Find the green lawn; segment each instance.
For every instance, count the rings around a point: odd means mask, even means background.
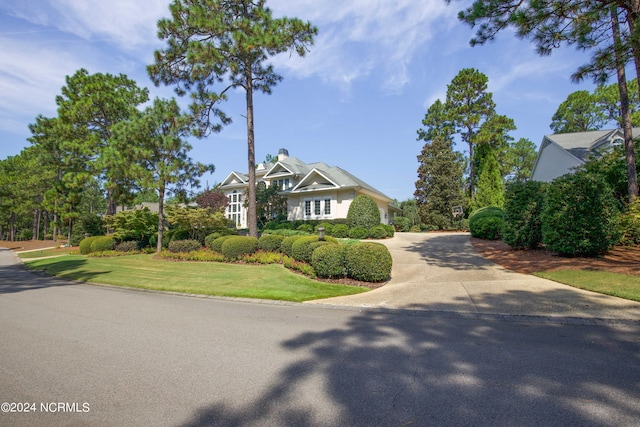
[[[30,261],[24,260],[29,268],[43,270],[49,274],[64,278],[111,285],[156,290],[223,296],[293,301],[297,302],[359,293],[368,290],[361,287],[338,285],[316,281],[291,272],[279,264],[259,265],[230,264],[210,262],[176,262],[154,259],[152,255],[136,255],[108,258],[91,258],[79,255],[67,255],[62,257]]]
[[[558,270],[560,271],[534,273],[534,275],[572,286],[578,288],[636,301],[640,301],[640,277],[600,271],[572,270]]]
[[[19,253],[18,256],[23,259],[38,258],[42,257],[55,256],[66,255],[72,252],[77,252],[79,248],[64,248],[46,249]]]

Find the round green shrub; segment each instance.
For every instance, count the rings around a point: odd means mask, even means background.
[[[527,248],[532,249],[538,246],[542,243],[542,226],[541,219],[546,183],[535,181],[528,181],[508,184],[505,195],[504,216],[504,224],[502,235],[504,242],[513,247],[522,249]]]
[[[212,241],[211,244],[210,249],[211,249],[219,253],[223,252],[222,251],[222,246],[225,241],[232,237],[235,237],[232,235],[226,235],[217,238]]]
[[[266,251],[276,252],[280,251],[281,244],[285,237],[281,235],[276,235],[266,234],[259,237],[259,249]]]
[[[296,240],[292,245],[291,255],[295,260],[310,263],[311,261],[313,250],[319,245],[311,245],[317,243],[323,244],[330,243],[336,243],[335,239],[330,237],[326,237],[324,243],[319,242],[319,236],[305,236]]]
[[[502,234],[502,229],[505,221],[500,218],[496,217],[483,217],[474,221],[474,226],[472,229],[472,236],[478,238],[488,240],[496,240],[500,238]]]
[[[93,242],[94,241],[99,238],[105,236],[90,236],[80,241],[79,246],[79,250],[80,254],[85,255],[91,252],[91,246]]]
[[[368,233],[368,237],[374,239],[383,239],[387,237],[387,232],[386,228],[382,225],[378,225],[369,229]]]
[[[251,236],[233,236],[226,240],[225,240],[222,246],[222,254],[226,259],[233,260],[238,258],[242,255],[251,254],[256,252],[258,248],[258,239]]]
[[[349,234],[349,227],[345,224],[335,224],[332,231],[332,236],[336,238],[347,238]]]
[[[583,171],[579,171],[574,174],[560,177],[553,181],[547,188],[542,216],[542,230],[543,242],[549,249],[562,255],[579,256],[591,256],[604,253],[618,240],[617,227],[619,212],[610,186],[602,176]]]
[[[325,235],[332,236],[333,230],[334,225],[330,223],[324,222],[315,227],[314,231],[317,235],[318,231],[319,226],[320,227],[323,227],[325,230]]]
[[[369,282],[377,282],[385,280],[390,277],[392,265],[392,257],[387,247],[379,243],[369,242],[364,242],[352,245],[345,245],[345,266],[348,276],[354,279]]]
[[[91,246],[91,252],[98,252],[114,250],[115,246],[115,241],[112,237],[108,236],[102,236],[92,241]]]
[[[169,251],[174,253],[181,252],[189,252],[198,250],[202,248],[202,246],[200,242],[196,240],[190,239],[184,240],[173,240],[169,243],[168,247]]]
[[[501,238],[501,232],[504,222],[504,213],[501,208],[493,206],[487,206],[472,212],[469,218],[469,224],[471,235],[477,238],[494,240]],[[491,221],[486,220],[491,219]]]
[[[411,222],[410,218],[404,217],[397,217],[393,218],[393,224],[396,230],[400,232],[409,232],[411,228]]]
[[[387,224],[383,224],[381,225],[385,228],[387,235],[387,237],[394,237],[395,231],[395,229],[393,225]]]
[[[299,239],[308,236],[296,235],[286,237],[282,242],[281,245],[281,252],[288,256],[292,257],[292,245]]]
[[[215,232],[210,234],[205,237],[205,247],[209,248],[210,250],[214,240],[222,236],[219,232]]]
[[[296,228],[297,230],[306,232],[311,233],[313,232],[313,226],[310,224],[302,224]]]
[[[350,204],[347,215],[347,224],[350,228],[361,227],[368,229],[381,223],[380,211],[374,199],[366,195],[362,194],[355,197],[355,199]]]
[[[140,242],[138,241],[125,241],[127,242],[122,242],[118,244],[115,246],[115,250],[119,252],[127,252],[136,251],[140,249]]]
[[[619,235],[620,235],[619,244],[629,246],[640,244],[640,198],[636,198],[635,201],[629,204],[626,211],[620,216],[618,225]]]
[[[357,226],[358,227],[351,228],[348,233],[348,237],[352,239],[365,239],[369,236],[369,232],[368,229],[363,227]]]
[[[340,278],[345,276],[345,254],[346,246],[342,244],[331,244],[318,247],[313,251],[311,263],[317,276],[323,278]]]

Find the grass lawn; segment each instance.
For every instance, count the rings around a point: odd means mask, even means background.
[[[603,271],[583,270],[567,270],[534,273],[534,275],[572,286],[578,288],[618,297],[636,301],[640,301],[640,277],[613,273]]]
[[[111,285],[146,289],[221,296],[281,300],[299,302],[316,299],[355,294],[366,291],[366,288],[332,284],[316,281],[291,272],[279,264],[257,265],[230,264],[210,262],[175,262],[153,259],[153,255],[136,255],[107,258],[91,258],[79,255],[68,255],[61,257],[31,261],[24,260],[29,268],[43,270],[48,274],[64,278]]]
[[[23,259],[27,259],[44,257],[66,255],[72,252],[77,252],[79,248],[56,248],[54,249],[46,249],[19,253],[18,256]]]

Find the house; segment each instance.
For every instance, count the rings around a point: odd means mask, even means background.
[[[349,207],[354,198],[360,194],[366,194],[375,200],[379,208],[381,224],[389,224],[394,214],[400,210],[391,204],[392,199],[343,169],[320,162],[307,164],[295,157],[289,157],[287,149],[280,149],[275,164],[258,164],[255,171],[257,182],[263,182],[268,186],[277,185],[281,190],[279,194],[287,198],[287,219],[291,221],[298,220],[330,220],[347,217]],[[233,171],[229,174],[222,183],[220,188],[228,198],[229,204],[226,210],[227,217],[236,223],[238,228],[247,228],[247,210],[244,205],[245,192],[248,188],[248,174]]]
[[[624,145],[623,129],[615,129],[613,130],[604,130],[547,135],[542,139],[530,179],[535,181],[550,182],[558,177],[572,172],[587,161],[589,157],[598,152],[606,152],[615,146]],[[640,135],[640,128],[633,128],[634,137]]]

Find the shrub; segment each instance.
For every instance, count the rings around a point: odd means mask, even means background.
[[[200,250],[203,247],[199,241],[191,239],[187,239],[185,240],[173,240],[169,243],[168,248],[170,252],[188,252]]]
[[[366,239],[369,235],[369,230],[363,227],[355,227],[350,229],[348,233],[348,237],[352,239]]]
[[[313,251],[311,263],[318,277],[327,278],[339,278],[345,276],[345,256],[346,246],[342,244],[331,244],[318,247]]]
[[[410,218],[404,217],[396,217],[394,218],[393,219],[393,224],[396,230],[400,232],[406,232],[410,231],[411,227],[411,222]]]
[[[368,229],[381,223],[379,209],[375,201],[369,196],[361,194],[355,197],[355,199],[350,204],[347,215],[347,224],[350,228],[361,227]]]
[[[387,233],[386,229],[383,225],[380,225],[373,227],[368,230],[368,237],[374,239],[383,239],[387,237]]]
[[[618,228],[620,237],[619,244],[630,246],[640,244],[640,198],[636,198],[634,202],[629,205],[626,212],[621,215]]]
[[[309,235],[309,233],[304,231],[289,229],[276,229],[274,230],[268,230],[264,233],[266,234],[273,235],[281,235],[285,237],[294,236],[294,235],[298,236],[302,236]]]
[[[345,264],[347,275],[353,279],[370,282],[376,282],[386,280],[391,275],[392,261],[391,255],[387,247],[379,243],[369,242],[364,242],[353,245],[346,246],[345,257]]]
[[[251,236],[233,236],[225,240],[222,246],[222,254],[227,259],[234,260],[238,258],[242,255],[252,254],[258,250],[258,239]]]
[[[553,181],[547,188],[542,216],[542,230],[543,242],[549,249],[562,255],[592,256],[606,252],[617,239],[615,226],[618,214],[617,204],[610,187],[602,176],[589,173],[585,171],[579,171],[571,175],[565,175]]]
[[[536,181],[528,181],[523,183],[519,182],[511,184],[507,187],[505,196],[504,217],[504,224],[502,236],[505,243],[515,248],[534,248],[538,246],[542,243],[542,228],[541,217],[544,200],[544,195],[547,184]]]
[[[315,227],[314,231],[317,235],[318,231],[319,226],[320,227],[323,227],[325,230],[325,235],[332,236],[333,229],[334,225],[330,223],[326,222],[324,222]]]
[[[188,240],[190,239],[190,235],[189,230],[183,229],[173,229],[175,230],[171,230],[163,235],[163,240],[167,239],[166,240],[168,244],[172,241],[177,240]]]
[[[328,243],[336,243],[336,240],[328,236],[324,242],[325,243],[319,242],[319,236],[305,236],[298,239],[292,244],[292,248],[291,255],[295,260],[309,263],[311,260],[313,251],[318,245],[311,245],[316,243],[320,243],[320,245]]]
[[[221,228],[210,234],[205,237],[205,245],[206,247],[211,249],[211,245],[212,245],[214,240],[220,237],[232,235],[236,235],[238,234],[236,230],[235,229],[225,228]]]
[[[302,231],[309,233],[312,233],[313,231],[313,226],[310,224],[302,224],[296,228],[297,230]]]
[[[136,251],[140,249],[140,242],[138,241],[125,241],[127,242],[122,242],[118,244],[115,246],[115,250],[119,252],[127,252]]]
[[[395,229],[393,225],[387,224],[382,224],[382,228],[383,226],[386,231],[387,235],[387,237],[394,237],[395,231]]]
[[[99,238],[104,236],[90,236],[80,241],[79,246],[79,250],[80,254],[85,255],[91,252],[91,246],[93,242],[94,241]]]
[[[220,253],[222,252],[222,246],[225,241],[234,236],[230,235],[225,235],[227,236],[222,236],[215,239],[211,242],[210,250],[211,249]]]
[[[98,252],[114,250],[115,246],[115,241],[112,237],[108,236],[102,236],[92,241],[91,246],[91,252]]]
[[[307,236],[296,235],[291,236],[287,237],[282,241],[281,246],[281,252],[290,257],[292,256],[292,246],[297,240]]]
[[[281,235],[269,235],[265,234],[259,238],[259,249],[266,251],[276,252],[280,251],[281,244],[285,237]]]
[[[502,229],[504,222],[504,213],[501,208],[493,206],[487,206],[472,212],[469,218],[470,231],[472,236],[477,238],[494,240],[501,237]]]
[[[347,238],[349,234],[349,227],[345,224],[336,224],[333,228],[332,232],[332,236],[336,238]]]

